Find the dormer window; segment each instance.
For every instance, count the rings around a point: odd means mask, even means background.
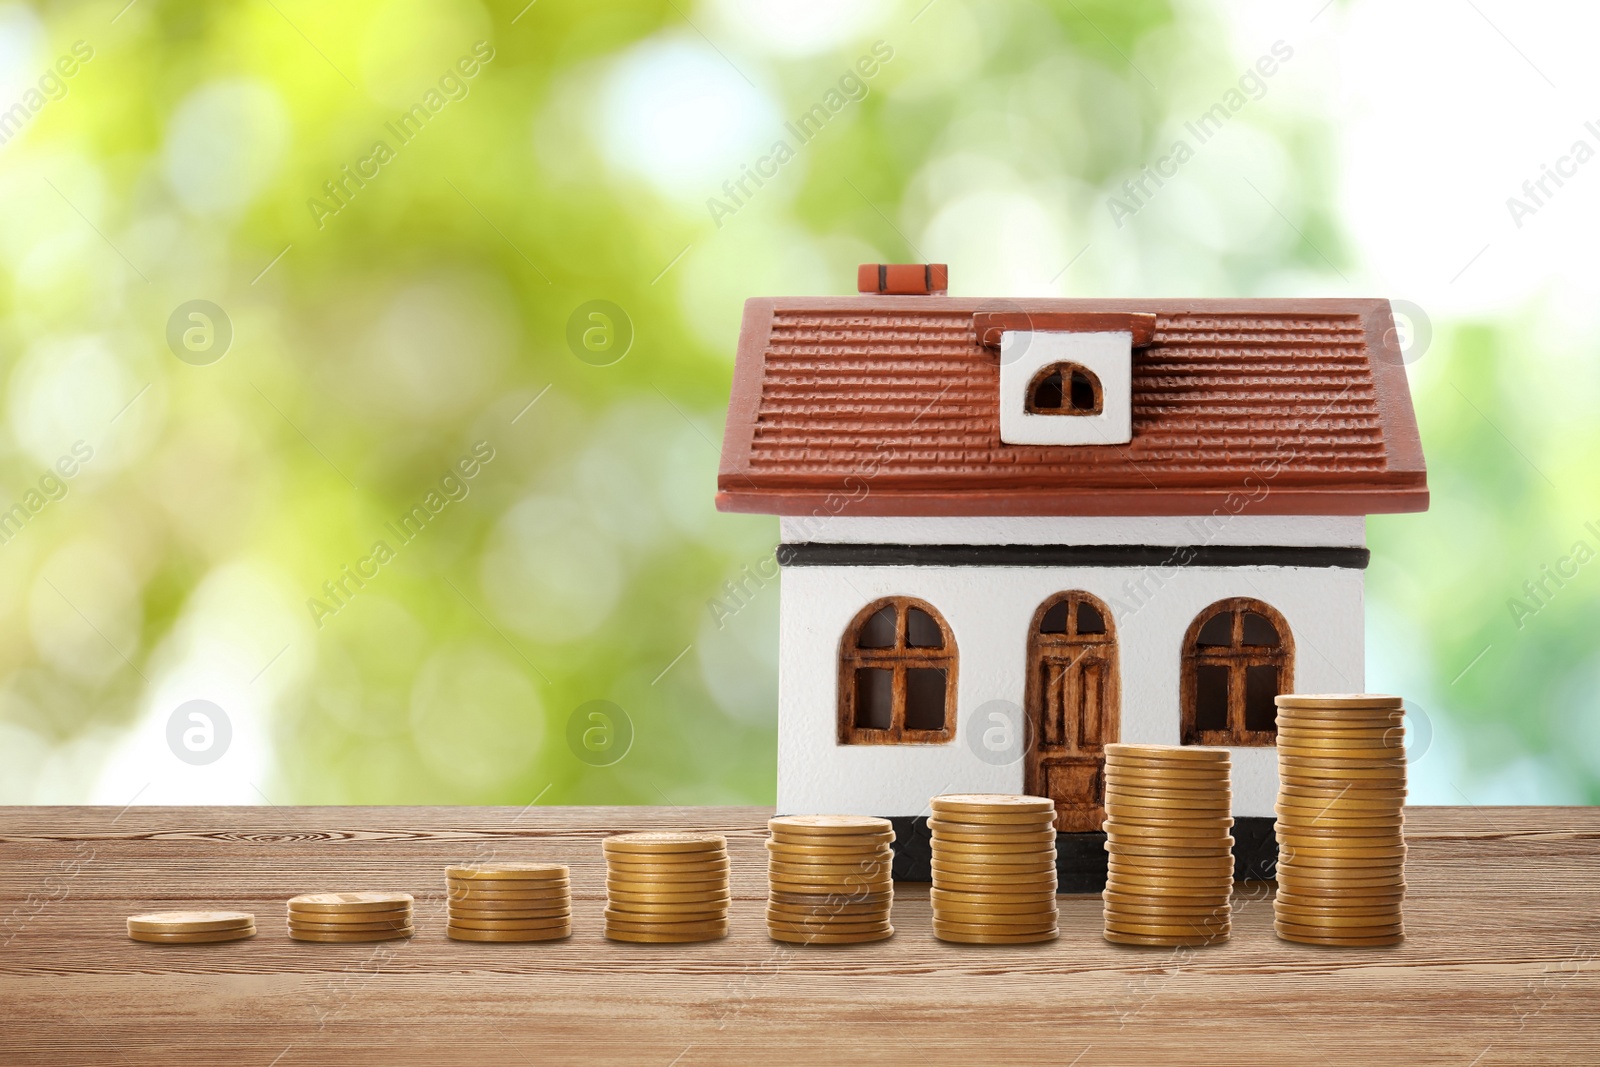
[[[1100,380],[1092,371],[1075,363],[1061,362],[1045,366],[1035,376],[1028,389],[1027,411],[1032,414],[1077,416],[1098,415],[1104,410],[1104,396]]]

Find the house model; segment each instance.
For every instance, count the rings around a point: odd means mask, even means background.
[[[779,515],[781,584],[778,811],[886,815],[898,825],[896,877],[925,877],[928,798],[947,792],[1036,793],[1056,801],[1062,888],[1103,882],[1103,745],[1113,741],[1229,747],[1232,753],[1236,856],[1242,869],[1271,870],[1276,773],[1274,696],[1285,692],[1363,692],[1363,582],[1366,515],[1427,509],[1426,471],[1392,312],[1387,300],[1191,300],[973,299],[948,297],[944,265],[865,265],[854,298],[753,298],[745,306],[718,483],[719,509]]]

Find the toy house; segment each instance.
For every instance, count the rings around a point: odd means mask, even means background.
[[[1055,800],[1063,888],[1103,881],[1103,745],[1115,741],[1226,746],[1232,750],[1236,854],[1242,867],[1270,868],[1276,775],[1274,695],[1285,692],[1363,692],[1363,581],[1366,515],[1427,509],[1426,471],[1392,313],[1385,299],[1198,300],[976,299],[948,297],[944,265],[865,265],[854,297],[754,298],[745,305],[718,483],[719,509],[779,515],[781,579],[778,811],[889,816],[898,827],[896,876],[925,877],[927,800],[946,792],[1032,792]]]

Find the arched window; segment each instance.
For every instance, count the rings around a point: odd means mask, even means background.
[[[1195,618],[1184,639],[1181,674],[1181,743],[1201,745],[1262,746],[1276,744],[1276,695],[1293,691],[1294,648],[1289,626],[1278,612],[1262,602],[1247,598],[1232,598],[1214,603]]]
[[[840,656],[838,732],[840,744],[895,744],[950,742],[955,735],[957,651],[949,626],[929,604],[908,597],[893,597],[874,602],[857,615],[843,634]]]
[[[1056,415],[1099,415],[1103,410],[1103,394],[1100,380],[1092,371],[1075,363],[1060,362],[1043,367],[1031,381],[1027,393],[1027,411],[1033,414]]]

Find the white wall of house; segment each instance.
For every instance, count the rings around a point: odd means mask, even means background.
[[[1344,568],[1173,568],[1159,585],[1148,569],[1091,567],[799,567],[784,568],[781,581],[778,811],[786,813],[834,813],[891,816],[926,815],[929,797],[948,792],[1021,792],[1024,763],[997,766],[985,761],[968,742],[973,712],[991,700],[1023,704],[1029,626],[1040,602],[1059,591],[1084,589],[1110,605],[1119,640],[1122,741],[1178,744],[1180,655],[1183,637],[1199,611],[1219,600],[1240,595],[1262,600],[1284,615],[1295,642],[1295,690],[1302,692],[1360,692],[1364,690],[1363,571]],[[837,740],[838,645],[848,623],[869,602],[890,595],[916,596],[932,605],[950,625],[959,651],[955,740],[943,745],[840,745]],[[1275,748],[1233,748],[1234,814],[1271,817],[1277,789]],[[1128,592],[1142,579],[1148,597]]]

